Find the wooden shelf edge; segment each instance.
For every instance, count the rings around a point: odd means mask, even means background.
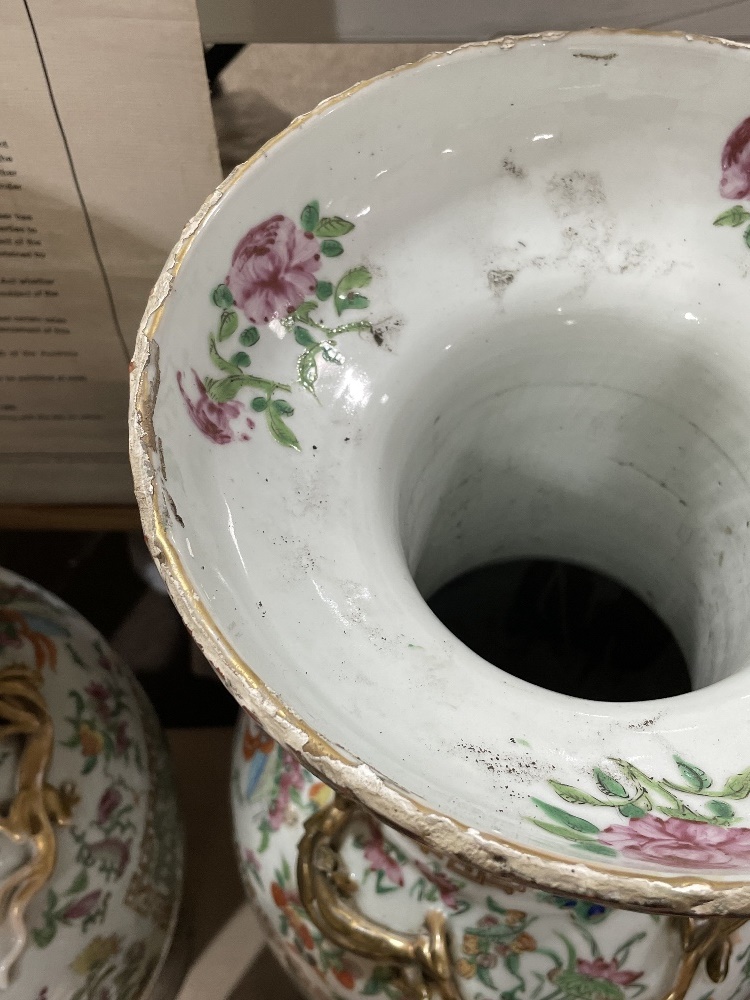
[[[0,530],[21,531],[73,531],[77,532],[92,531],[99,532],[103,531],[122,532],[140,530],[141,524],[137,505],[130,505],[0,505]]]

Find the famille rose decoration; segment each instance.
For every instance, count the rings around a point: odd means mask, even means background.
[[[501,39],[434,56],[352,89],[297,121],[225,181],[186,228],[149,300],[132,366],[131,454],[144,531],[177,608],[245,713],[238,728],[232,783],[236,836],[245,881],[266,921],[271,942],[310,997],[384,996],[391,1000],[743,1000],[750,995],[750,686],[750,344],[742,307],[750,286],[750,48],[697,36],[599,30]],[[670,627],[689,665],[693,691],[670,698],[616,703],[568,697],[506,674],[466,648],[431,612],[424,599],[472,568],[522,558],[557,559],[589,567],[627,585]]]
[[[9,572],[0,569],[0,780],[3,806],[0,812],[0,995],[16,1000],[140,1000],[150,995],[173,935],[181,884],[182,843],[169,765],[156,717],[133,676],[82,617],[48,593]]]

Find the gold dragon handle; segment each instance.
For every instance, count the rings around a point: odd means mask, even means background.
[[[393,967],[395,977],[405,996],[417,1000],[429,1000],[434,997],[444,1000],[462,1000],[456,983],[447,940],[447,922],[444,914],[436,909],[426,913],[422,930],[416,934],[405,934],[387,928],[361,914],[351,899],[358,886],[345,871],[339,851],[347,829],[354,820],[367,818],[367,814],[358,804],[337,795],[332,802],[308,819],[298,849],[297,877],[301,900],[311,920],[329,941],[355,954]]]
[[[15,738],[21,740],[13,798],[0,809],[0,832],[27,850],[26,859],[0,883],[0,919],[10,930],[8,947],[0,954],[0,990],[7,987],[13,966],[25,947],[27,936],[25,913],[30,902],[44,886],[53,872],[57,856],[56,826],[68,823],[76,800],[74,786],[66,783],[57,788],[48,783],[47,775],[54,748],[53,721],[42,691],[41,671],[22,665],[12,665],[0,670],[0,742]]]
[[[684,1000],[698,970],[703,961],[709,979],[716,984],[723,982],[727,976],[732,950],[731,936],[750,919],[746,917],[728,917],[716,916],[699,918],[687,916],[673,917],[681,938],[682,954],[674,984],[671,990],[664,996],[663,1000]]]

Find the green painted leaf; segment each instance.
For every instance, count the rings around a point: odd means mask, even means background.
[[[294,413],[294,408],[289,402],[283,399],[277,399],[272,402],[271,405],[277,412],[283,415],[290,416]]]
[[[692,789],[696,791],[701,791],[709,787],[712,783],[711,779],[698,767],[687,762],[675,754],[674,759],[686,784]]]
[[[301,222],[303,229],[307,232],[313,232],[318,224],[319,218],[319,204],[316,199],[306,205],[301,214]]]
[[[308,300],[300,304],[292,315],[292,319],[302,321],[303,323],[310,322],[310,313],[318,307],[318,303],[314,301]]]
[[[65,894],[72,895],[84,891],[88,885],[88,874],[85,869],[81,869],[74,879],[70,887]]]
[[[298,440],[293,432],[283,420],[280,413],[275,406],[269,406],[266,411],[270,431],[275,440],[283,446],[292,448],[299,451],[300,448]]]
[[[333,286],[331,282],[325,281],[318,281],[316,287],[316,293],[318,298],[322,301],[324,301],[331,297],[333,293]]]
[[[40,948],[45,948],[51,943],[55,936],[57,928],[55,922],[49,922],[42,928],[33,929],[32,934],[35,944]]]
[[[563,784],[554,780],[550,779],[549,783],[556,793],[565,801],[571,804],[609,805],[609,803],[603,803],[595,797],[572,786]]]
[[[587,835],[578,832],[566,827],[532,818],[532,822],[537,826],[547,832],[560,837],[569,841],[578,843],[585,842],[594,842]]]
[[[744,240],[747,246],[750,248],[750,227],[748,227],[745,231],[743,235]]]
[[[297,366],[298,374],[298,380],[303,387],[313,395],[315,395],[315,386],[318,376],[318,369],[316,359],[314,353],[308,351],[300,356]]]
[[[252,326],[247,328],[240,333],[239,340],[242,345],[246,347],[251,347],[258,343],[260,336],[259,332],[255,326]]]
[[[477,977],[482,983],[485,986],[489,989],[495,989],[495,985],[492,979],[489,969],[483,966],[477,965],[475,967]]]
[[[338,216],[321,218],[314,230],[315,235],[321,238],[326,238],[339,237],[347,234],[355,228],[353,223]]]
[[[507,910],[495,902],[491,896],[487,896],[486,901],[487,906],[492,912],[499,913],[505,915],[507,912]]]
[[[218,341],[221,342],[225,341],[235,333],[239,325],[239,321],[237,312],[233,310],[225,310],[221,316],[218,334]]]
[[[91,757],[86,758],[85,762],[81,770],[81,775],[85,775],[91,772],[96,765],[98,757],[94,756],[89,756]]]
[[[556,822],[561,823],[571,829],[583,833],[594,834],[598,834],[600,831],[598,827],[587,820],[571,814],[555,806],[546,803],[542,800],[532,798],[532,800],[543,812]]]
[[[742,205],[736,205],[720,214],[714,221],[714,226],[727,226],[736,227],[750,219],[750,212],[745,209]]]
[[[614,849],[608,846],[595,841],[588,841],[578,844],[581,848],[591,853],[609,857],[616,857],[618,852]]]
[[[345,359],[343,354],[334,346],[328,343],[323,343],[321,346],[321,352],[323,357],[328,361],[335,364],[341,365]]]
[[[369,996],[373,996],[380,995],[384,990],[385,985],[391,981],[392,977],[392,973],[390,968],[386,966],[375,966],[370,977],[360,991],[362,995]]]
[[[218,308],[227,309],[234,305],[234,299],[228,287],[224,284],[221,284],[212,291],[212,301]]]
[[[324,239],[319,246],[322,254],[327,257],[336,257],[341,255],[345,251],[342,245],[339,241],[331,239]]]
[[[209,355],[215,366],[221,370],[229,374],[238,374],[238,370],[228,361],[221,356],[217,349],[215,336],[211,335],[209,339]],[[208,380],[204,380],[208,391]]]
[[[750,792],[750,768],[744,771],[727,779],[725,786],[721,793],[714,792],[716,796],[720,795],[727,798],[739,799],[746,798]]]
[[[223,403],[233,400],[245,384],[244,380],[242,375],[233,375],[222,379],[214,380],[206,379],[204,383],[208,394],[215,402]]]
[[[512,975],[517,976],[519,971],[520,963],[519,954],[511,952],[510,954],[505,957],[505,966]]]
[[[251,364],[251,360],[248,354],[243,351],[241,351],[234,354],[230,360],[230,363],[239,367],[246,367]]]
[[[354,290],[366,287],[371,283],[372,277],[368,269],[363,266],[358,266],[345,273],[336,285],[334,301],[337,312],[340,316],[344,310],[352,308],[366,308],[369,304],[369,300]]]
[[[724,819],[729,819],[734,817],[734,811],[728,803],[713,800],[708,802],[707,807],[709,811],[719,818]]]
[[[250,404],[252,409],[257,412],[261,412],[266,409],[268,405],[268,401],[266,397],[258,396],[253,398]]]
[[[605,795],[626,798],[628,797],[628,793],[622,784],[614,778],[599,768],[595,768],[593,773],[598,786]]]
[[[646,815],[646,810],[632,803],[626,803],[618,807],[618,811],[625,817],[634,819],[641,818]]]
[[[318,342],[305,327],[304,327],[298,325],[294,327],[294,336],[297,343],[306,348],[317,346]]]
[[[268,848],[270,841],[270,833],[271,835],[270,825],[267,819],[265,819],[260,822],[259,828],[261,832],[261,841],[258,848],[258,853],[263,853]]]

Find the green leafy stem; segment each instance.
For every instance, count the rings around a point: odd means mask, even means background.
[[[738,204],[720,214],[714,221],[713,226],[719,226],[736,228],[750,221],[750,212],[743,206]],[[747,226],[743,234],[745,244],[750,248],[750,226]]]
[[[653,811],[668,817],[728,827],[737,821],[737,816],[727,799],[740,800],[750,796],[750,768],[728,778],[721,788],[714,787],[713,781],[702,769],[676,755],[674,759],[682,779],[682,784],[666,779],[656,780],[626,760],[610,757],[610,762],[618,769],[628,786],[612,774],[598,767],[593,769],[593,777],[602,797],[576,787],[552,780],[548,783],[560,798],[567,804],[614,808],[625,818],[638,819]],[[576,843],[585,850],[599,854],[613,856],[617,853],[596,839],[601,830],[592,822],[539,799],[533,799],[534,804],[545,814],[546,820],[529,817],[534,824],[550,833]],[[705,813],[691,807],[680,797],[688,795],[708,798]]]
[[[238,334],[240,349],[227,358],[218,347],[237,334],[240,323],[233,296],[225,283],[212,290],[212,302],[221,310],[216,330],[209,335],[209,355],[215,367],[223,373],[222,378],[204,378],[205,391],[217,404],[233,401],[242,389],[249,388],[258,391],[249,404],[256,413],[264,413],[271,435],[282,445],[300,450],[299,441],[285,420],[294,414],[293,406],[278,394],[292,392],[292,385],[253,375],[248,372],[252,360],[249,351],[261,340],[257,327],[249,326]],[[330,300],[339,318],[346,310],[367,308],[371,302],[361,291],[373,280],[370,272],[364,265],[347,270],[335,284],[325,280],[317,281],[315,288],[316,300],[303,301],[290,316],[281,320],[282,325],[304,349],[297,361],[297,382],[315,397],[320,358],[330,363],[341,365],[345,359],[337,344],[337,338],[345,333],[372,331],[371,322],[363,320],[328,326],[311,315],[321,304]],[[300,217],[303,230],[320,239],[320,254],[331,259],[345,252],[340,239],[355,228],[354,224],[338,216],[321,217],[319,203],[313,200],[305,206]],[[311,330],[323,335],[317,338]]]

